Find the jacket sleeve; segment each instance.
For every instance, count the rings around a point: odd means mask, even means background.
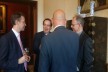
[[[44,39],[43,37],[42,41],[41,45],[42,44],[40,52],[39,61],[39,67],[38,71],[41,72],[51,72],[49,71],[50,63],[50,62],[48,50],[48,42],[47,44],[45,37]]]
[[[1,37],[0,40],[0,68],[3,69],[16,69],[18,66],[18,59],[16,58],[13,59],[12,57],[14,56],[10,54],[11,52],[9,43],[7,38],[5,37]],[[11,56],[11,57],[10,58],[10,56]]]
[[[93,43],[91,38],[87,38],[89,39],[86,39],[84,49],[84,63],[83,72],[92,72],[93,59]]]
[[[41,53],[40,52],[39,48],[40,46],[40,39],[37,34],[35,34],[34,38],[33,51],[37,54]]]

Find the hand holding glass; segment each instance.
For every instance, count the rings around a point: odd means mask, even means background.
[[[29,62],[30,60],[29,52],[28,48],[25,48],[24,51],[24,55],[26,55],[26,61]]]

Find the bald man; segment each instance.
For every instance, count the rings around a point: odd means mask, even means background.
[[[77,62],[77,57],[79,45],[79,39],[77,34],[71,31],[66,29],[65,27],[66,23],[66,20],[64,11],[63,11],[59,9],[60,10],[56,10],[53,15],[52,21],[54,29],[54,31],[48,35],[43,38],[42,40],[40,53],[39,66],[39,72],[76,72],[77,68],[76,66],[77,66],[76,60]]]

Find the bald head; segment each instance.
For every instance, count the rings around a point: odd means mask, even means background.
[[[53,19],[52,22],[53,20],[53,25],[54,27],[58,25],[63,25],[63,27],[66,23],[66,19],[65,14],[63,10],[58,9],[58,10],[55,11],[53,15]]]
[[[65,14],[63,10],[58,9],[58,10],[55,11],[53,15],[53,18],[56,19],[65,19]]]

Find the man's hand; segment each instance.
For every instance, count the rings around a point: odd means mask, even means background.
[[[27,62],[29,62],[31,58],[29,57],[31,56],[27,56],[26,59]]]
[[[26,61],[29,62],[31,58],[30,59],[29,53],[28,53],[24,51],[23,54],[25,57],[26,55]]]
[[[25,62],[26,60],[26,55],[23,55],[22,57],[18,59],[18,64],[21,64]]]

